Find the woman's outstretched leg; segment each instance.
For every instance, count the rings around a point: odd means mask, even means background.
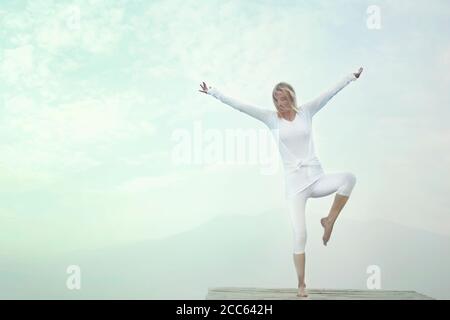
[[[335,198],[331,208],[327,217],[321,218],[321,223],[324,229],[323,240],[325,247],[330,238],[334,224],[347,201],[356,183],[356,178],[354,174],[348,172],[342,173],[326,174],[320,178],[317,182],[312,185],[311,197],[322,197],[330,194],[336,192]]]
[[[298,280],[298,291],[297,296],[302,297],[307,297],[305,281],[305,249],[307,236],[306,227],[305,209],[307,197],[305,193],[299,193],[289,200],[289,208],[293,231],[293,252],[294,250],[293,258]]]

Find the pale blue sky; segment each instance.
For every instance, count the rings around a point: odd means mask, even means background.
[[[317,152],[326,171],[352,171],[359,180],[345,214],[350,218],[368,220],[380,218],[450,236],[449,191],[450,133],[448,125],[450,96],[450,3],[435,0],[432,7],[425,1],[235,1],[96,1],[2,1],[0,5],[0,167],[0,215],[1,253],[28,255],[98,247],[165,236],[187,230],[218,215],[236,213],[255,215],[267,209],[277,209],[288,218],[284,199],[282,174],[261,175],[259,165],[206,167],[201,165],[175,166],[171,160],[173,132],[178,129],[192,130],[196,120],[206,129],[264,128],[262,124],[197,91],[202,80],[236,97],[272,110],[271,91],[276,82],[285,81],[294,85],[300,102],[314,97],[343,76],[361,66],[365,68],[362,78],[345,89],[315,117],[314,130]],[[367,6],[376,4],[381,9],[381,30],[367,29]],[[325,214],[331,203],[331,197],[310,202],[312,214]]]

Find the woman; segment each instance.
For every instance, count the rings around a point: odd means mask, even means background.
[[[305,209],[308,198],[324,197],[336,192],[334,201],[327,217],[323,217],[320,221],[324,230],[322,243],[326,246],[330,238],[335,221],[348,199],[356,182],[355,174],[348,172],[325,174],[315,153],[312,132],[312,118],[330,99],[351,82],[359,78],[364,68],[359,68],[358,72],[349,74],[331,88],[316,98],[297,107],[296,93],[292,86],[284,82],[278,83],[274,88],[272,94],[273,102],[277,111],[272,111],[241,102],[222,93],[216,87],[208,87],[204,81],[199,91],[211,95],[222,102],[263,122],[274,134],[283,163],[285,175],[285,194],[288,201],[293,230],[294,248],[293,258],[298,280],[298,297],[307,297],[305,281],[305,249],[307,236],[305,216]]]

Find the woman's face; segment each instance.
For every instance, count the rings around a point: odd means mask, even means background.
[[[292,105],[291,107],[292,102],[289,95],[283,91],[279,90],[278,89],[275,93],[276,107],[281,113],[286,112],[292,110]]]

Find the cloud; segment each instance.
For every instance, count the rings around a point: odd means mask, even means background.
[[[4,115],[0,122],[0,129],[3,139],[0,149],[2,165],[8,169],[10,175],[16,175],[19,180],[26,171],[34,176],[37,174],[44,175],[48,180],[48,176],[61,177],[65,174],[78,172],[101,165],[107,161],[106,150],[113,145],[118,145],[142,138],[151,139],[156,133],[157,127],[152,121],[141,117],[140,112],[134,112],[134,107],[140,103],[141,96],[132,93],[121,93],[111,96],[85,98],[55,106],[38,105],[30,96],[15,96],[5,101]]]
[[[150,176],[143,176],[135,178],[124,183],[116,187],[114,191],[129,193],[142,192],[149,191],[152,189],[158,189],[165,188],[183,179],[175,173],[171,173],[166,175]]]
[[[87,145],[110,142],[131,137],[142,134],[151,135],[155,132],[155,127],[149,121],[134,119],[130,111],[138,98],[128,93],[122,93],[113,96],[95,97],[91,98],[87,97],[80,100],[64,103],[56,107],[44,106],[38,106],[28,97],[20,96],[14,97],[6,101],[5,108],[11,112],[5,116],[9,119],[4,125],[15,132],[26,133],[35,144],[52,144]],[[23,114],[17,111],[24,110]]]
[[[154,151],[146,153],[135,155],[131,157],[130,156],[124,157],[120,157],[118,158],[121,163],[131,166],[142,166],[155,163],[161,163],[167,161],[169,161],[169,153],[166,149],[161,151]]]
[[[29,45],[25,45],[12,49],[5,49],[3,53],[3,57],[2,62],[0,68],[1,75],[9,82],[13,84],[17,83],[19,79],[28,76],[30,72],[34,71],[33,46]]]

